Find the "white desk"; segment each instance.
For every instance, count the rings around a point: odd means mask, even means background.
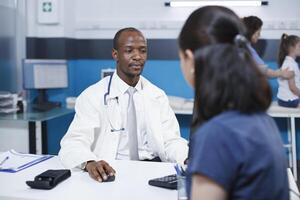
[[[299,196],[299,192],[298,187],[295,181],[294,182],[294,178],[293,175],[290,169],[288,168],[287,170],[289,183],[290,193],[290,200],[298,200],[300,199]]]
[[[288,134],[288,144],[284,145],[288,150],[289,154],[289,166],[292,168],[293,174],[296,180],[297,180],[297,151],[296,146],[297,148],[296,139],[296,135],[295,118],[300,118],[300,108],[287,108],[278,106],[277,102],[273,102],[268,111],[269,115],[275,118],[286,118],[287,120]],[[192,110],[191,108],[185,109],[177,109],[173,107],[173,111],[177,114],[184,115],[190,115],[192,114]]]
[[[60,169],[62,166],[58,158],[54,157],[46,161],[14,174],[0,172],[0,200],[27,200],[31,199],[40,200],[99,200],[103,199],[108,200],[149,200],[177,200],[177,190],[171,190],[155,187],[148,185],[148,180],[170,174],[174,174],[175,172],[173,164],[169,163],[126,161],[113,161],[109,163],[117,170],[116,179],[114,182],[103,183],[99,183],[93,180],[89,177],[88,173],[80,171],[73,172],[71,177],[58,185],[53,190],[40,190],[30,189],[25,183],[26,180],[33,180],[34,176],[48,169]]]
[[[278,106],[277,102],[273,102],[271,106],[268,111],[269,115],[275,118],[286,118],[287,120],[288,134],[288,142],[289,143],[284,146],[287,147],[289,151],[289,163],[290,167],[292,167],[293,174],[296,180],[297,180],[297,154],[296,133],[296,129],[295,118],[299,118],[300,116],[300,108],[287,108]]]
[[[117,171],[115,182],[99,183],[91,179],[87,172],[79,171],[73,171],[72,176],[51,190],[42,190],[30,189],[25,183],[26,180],[33,180],[34,176],[48,169],[59,169],[63,168],[57,156],[50,159],[22,171],[15,173],[6,173],[0,172],[0,199],[3,200],[58,200],[99,200],[103,199],[108,200],[142,200],[177,200],[177,190],[171,190],[155,187],[148,185],[148,180],[150,179],[176,173],[172,163],[151,162],[133,161],[113,161],[109,162]],[[299,200],[299,191],[294,181],[293,176],[288,168],[288,173],[290,192],[290,200]]]

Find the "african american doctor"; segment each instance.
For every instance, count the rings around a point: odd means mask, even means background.
[[[171,162],[183,164],[187,157],[188,151],[187,141],[181,137],[178,122],[170,106],[166,93],[151,83],[141,75],[145,63],[147,58],[147,43],[145,38],[141,32],[134,28],[125,28],[118,31],[115,36],[113,42],[112,56],[116,63],[116,70],[112,76],[108,76],[83,91],[76,100],[75,110],[76,114],[67,132],[61,141],[61,148],[59,154],[60,159],[66,168],[80,168],[88,172],[90,177],[100,182],[104,181],[110,176],[114,175],[117,172],[108,163],[113,160],[137,160]]]

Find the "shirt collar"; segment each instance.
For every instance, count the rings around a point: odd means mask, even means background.
[[[110,98],[114,98],[123,94],[127,91],[130,86],[124,81],[120,78],[116,72],[117,71],[115,71],[112,78],[111,89],[110,94]],[[138,92],[140,92],[142,90],[142,86],[141,75],[139,79],[139,80],[136,86],[135,87],[137,91]]]
[[[290,60],[295,61],[294,58],[291,57],[291,56],[287,56],[284,58]]]

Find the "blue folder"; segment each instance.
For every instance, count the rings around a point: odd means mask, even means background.
[[[17,172],[25,169],[37,164],[41,162],[49,159],[53,157],[53,155],[43,155],[27,154],[19,153],[13,150],[10,150],[0,154],[0,172],[16,173]]]

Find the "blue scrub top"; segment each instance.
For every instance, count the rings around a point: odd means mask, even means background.
[[[187,189],[188,197],[190,197],[191,185],[191,181],[193,174],[200,174],[205,176],[217,183],[225,189],[228,195],[228,199],[234,200],[241,199],[245,200],[249,199],[262,200],[289,200],[289,190],[287,174],[287,160],[279,132],[274,120],[265,113],[243,114],[237,111],[224,112],[208,121],[195,132],[191,139],[190,150],[190,154],[187,172]]]
[[[261,58],[256,51],[251,45],[252,44],[249,44],[247,45],[253,58],[258,65],[265,65],[265,63]]]

